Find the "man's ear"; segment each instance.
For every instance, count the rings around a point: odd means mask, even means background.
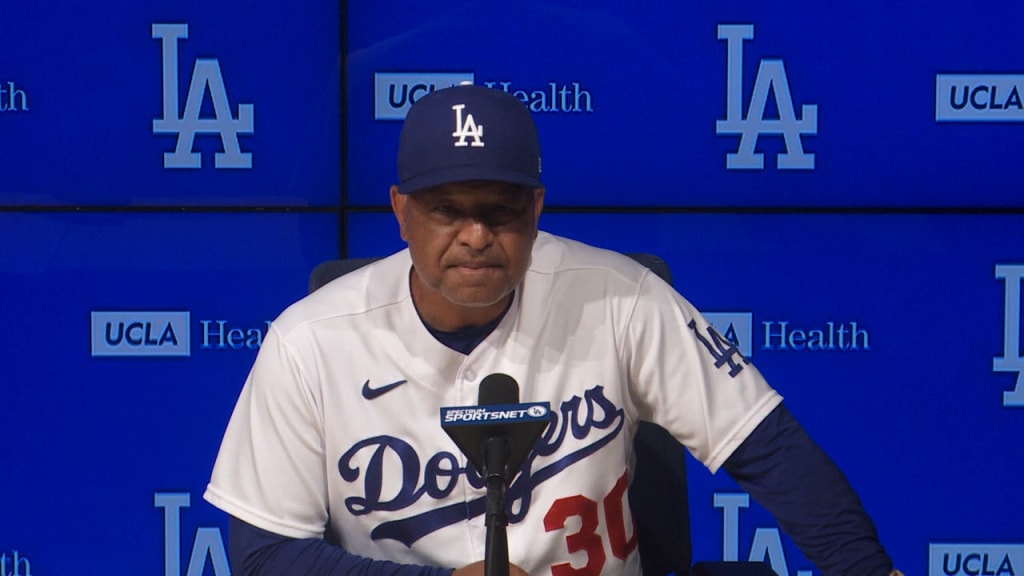
[[[392,185],[390,189],[390,201],[393,212],[398,222],[400,230],[400,235],[402,239],[407,241],[405,230],[405,225],[404,221],[405,215],[405,206],[408,199],[407,195],[399,193],[397,185]]]
[[[541,187],[534,190],[535,231],[535,238],[539,230],[538,225],[540,216],[543,210],[544,197],[545,193],[545,188]]]

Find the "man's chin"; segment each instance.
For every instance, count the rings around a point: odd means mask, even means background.
[[[446,291],[445,297],[454,304],[468,308],[484,308],[496,305],[504,302],[505,298],[509,295],[510,291],[505,291],[465,289]]]

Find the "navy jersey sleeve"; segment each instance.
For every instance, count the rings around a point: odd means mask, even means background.
[[[344,549],[317,538],[293,539],[260,529],[232,516],[229,521],[229,556],[231,571],[235,576],[275,576],[279,575],[338,576],[451,576],[453,569],[404,564],[370,559],[349,553]]]
[[[892,562],[879,541],[874,524],[864,509],[860,500],[839,468],[809,436],[788,410],[780,404],[736,450],[723,465],[727,473],[760,504],[773,514],[780,527],[797,545],[807,558],[825,574],[844,574],[870,576],[887,576],[892,568]]]

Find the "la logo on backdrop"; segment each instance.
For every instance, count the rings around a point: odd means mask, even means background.
[[[252,153],[241,151],[238,134],[253,134],[253,104],[239,104],[237,115],[233,117],[221,68],[218,59],[197,58],[193,69],[184,111],[179,117],[179,88],[178,41],[188,38],[188,24],[153,23],[152,38],[161,40],[162,54],[163,117],[153,119],[153,134],[177,134],[176,150],[164,154],[163,168],[184,169],[202,169],[202,156],[192,150],[196,134],[219,135],[224,150],[215,154],[215,169],[252,169]],[[214,118],[201,118],[203,99],[209,91],[214,113]]]
[[[1024,265],[996,264],[995,269],[995,279],[1005,281],[1003,352],[1001,356],[993,358],[993,371],[998,372],[1016,372],[1017,376],[1015,386],[1013,390],[1003,392],[1003,407],[1024,407],[1024,356],[1021,349],[1021,285],[1024,278]]]
[[[182,552],[182,510],[191,507],[191,493],[156,492],[154,496],[154,507],[163,510],[164,522],[164,576],[182,576],[181,566]],[[196,528],[185,576],[200,576],[208,574],[207,565],[211,568],[214,576],[230,576],[231,572],[223,534],[219,528],[206,526]]]
[[[817,134],[817,105],[802,105],[800,118],[795,114],[790,87],[783,61],[778,59],[762,59],[759,65],[747,111],[743,113],[743,42],[754,38],[753,24],[733,25],[718,25],[718,39],[727,41],[727,88],[726,119],[716,121],[716,135],[741,135],[737,151],[727,155],[727,170],[748,169],[760,170],[764,168],[763,154],[754,152],[760,135],[782,135],[787,152],[777,155],[776,165],[779,170],[813,170],[815,166],[815,155],[804,151],[801,136]],[[769,93],[774,95],[778,118],[765,118]]]

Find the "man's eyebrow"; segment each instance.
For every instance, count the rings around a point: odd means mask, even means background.
[[[527,204],[532,199],[531,188],[509,183],[505,183],[490,193],[493,202],[516,203],[522,202]],[[443,185],[425,189],[418,194],[422,201],[454,201],[460,196],[460,191]],[[465,187],[475,192],[482,192],[489,184],[482,182],[469,184]]]
[[[424,189],[419,196],[420,199],[427,201],[443,200],[448,199],[452,196],[452,193],[439,187]]]
[[[509,186],[503,188],[499,193],[503,198],[517,198],[529,199],[532,197],[530,189],[525,187],[510,184]]]

